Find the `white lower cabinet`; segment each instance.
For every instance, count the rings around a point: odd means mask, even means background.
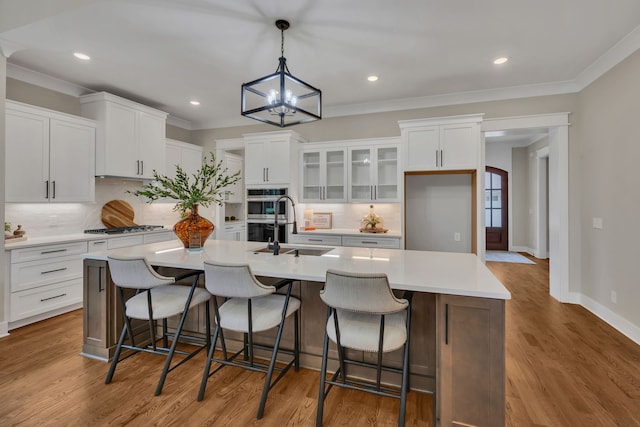
[[[76,242],[72,243],[48,245],[12,250],[9,257],[10,269],[9,281],[10,285],[10,311],[9,320],[13,322],[18,321],[49,312],[70,307],[74,308],[82,302],[82,254],[87,252],[87,242]],[[42,320],[36,317],[33,321]]]
[[[289,236],[289,242],[293,244],[310,244],[334,246],[360,247],[398,249],[400,248],[400,237],[385,237],[369,236],[365,235],[361,236],[355,236],[335,234],[317,234],[298,234]]]
[[[338,246],[342,246],[342,235],[304,235],[298,234],[296,235],[289,235],[289,242],[295,244],[310,244],[323,245]]]
[[[344,236],[342,238],[342,245],[350,247],[363,247],[374,248],[378,247],[381,248],[396,249],[400,249],[400,238],[396,238],[386,237],[384,238],[380,237],[362,236],[364,237]]]
[[[247,237],[246,224],[244,223],[240,223],[238,224],[225,224],[224,232],[220,240],[242,241],[246,241]]]

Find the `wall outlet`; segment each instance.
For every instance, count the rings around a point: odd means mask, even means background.
[[[457,232],[455,232],[454,235],[454,240],[457,241],[461,241],[461,233]]]
[[[49,219],[49,224],[50,226],[54,226],[58,225],[58,216],[56,215],[51,215],[47,218]]]
[[[603,218],[593,217],[592,222],[592,227],[595,229],[603,229]]]
[[[610,294],[610,298],[612,303],[617,304],[617,292],[612,290]]]

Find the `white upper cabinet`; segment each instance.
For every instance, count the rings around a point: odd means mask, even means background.
[[[95,189],[95,180],[94,176],[96,125],[93,121],[11,101],[6,101],[6,161],[5,198],[6,202],[75,202],[94,201]]]
[[[300,179],[301,183],[300,194],[300,198],[302,202],[321,202],[334,203],[347,201],[347,172],[348,168],[347,159],[347,151],[344,145],[327,148],[304,148],[300,154]]]
[[[399,143],[373,144],[369,146],[349,146],[349,201],[354,202],[396,202],[400,201],[401,186],[400,181],[400,154]]]
[[[241,156],[230,153],[225,153],[224,160],[224,165],[227,169],[227,175],[231,176],[233,174],[240,172],[241,179],[232,185],[226,188],[224,192],[224,201],[227,203],[242,203],[244,199],[243,182],[242,176],[243,166],[243,159]]]
[[[404,147],[404,171],[460,170],[476,170],[480,162],[481,128],[482,114],[447,117],[428,119],[399,121]]]
[[[203,153],[202,147],[197,145],[169,139],[166,139],[165,148],[165,172],[164,174],[171,178],[174,178],[176,174],[176,166],[180,165],[187,175],[190,176],[197,172],[202,167]]]
[[[297,176],[297,164],[294,160],[299,142],[304,142],[298,133],[291,131],[276,131],[243,135],[245,142],[245,166],[244,170],[246,186],[288,186],[291,182],[291,176]]]
[[[152,179],[154,169],[162,174],[165,166],[164,150],[167,113],[162,112],[104,92],[101,92],[80,97],[82,115],[98,121],[98,129],[96,143],[96,175],[143,179]]]

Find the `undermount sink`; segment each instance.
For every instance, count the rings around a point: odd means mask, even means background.
[[[279,251],[280,255],[284,254],[295,255],[296,250],[298,251],[298,255],[316,256],[320,256],[332,250],[334,248],[327,248],[321,247],[317,248],[299,247],[281,247]],[[249,250],[255,254],[262,253],[273,253],[273,249],[269,249],[265,247],[262,248]]]

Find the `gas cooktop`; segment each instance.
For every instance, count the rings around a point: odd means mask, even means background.
[[[157,230],[165,228],[164,226],[158,225],[136,225],[138,226],[122,227],[114,228],[92,229],[84,230],[84,233],[91,234],[120,234],[140,232]]]

